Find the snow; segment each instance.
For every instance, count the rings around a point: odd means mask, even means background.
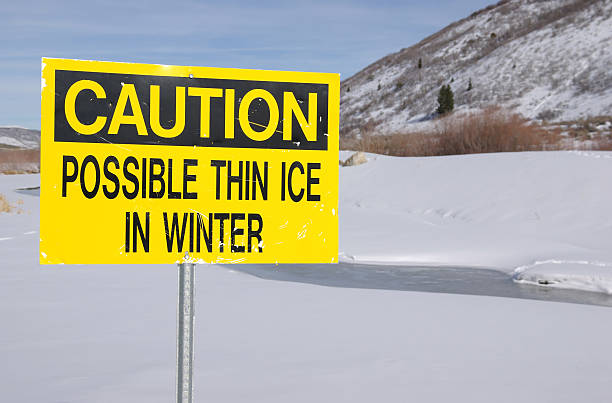
[[[607,293],[612,295],[612,264],[603,262],[575,261],[549,260],[545,261],[539,261],[532,264],[517,268],[514,273],[514,278],[516,282],[527,284],[542,285],[549,285],[559,288],[580,289],[588,291]]]
[[[491,268],[515,275],[517,281],[536,283],[540,280],[547,281],[546,286],[594,290],[611,293],[610,278],[604,274],[612,264],[612,216],[608,213],[612,202],[612,188],[609,184],[609,174],[612,170],[612,152],[547,152],[503,153],[441,157],[406,158],[369,155],[367,163],[357,166],[341,167],[339,207],[340,236],[339,251],[341,260],[346,262],[438,266],[458,266]],[[38,227],[37,199],[13,192],[16,187],[38,186],[38,175],[0,176],[0,191],[16,204],[19,198],[34,204],[17,206],[22,210],[31,212],[20,214],[1,214],[0,245],[17,236],[29,238]],[[341,152],[340,160],[350,157],[350,152]],[[552,262],[543,266],[540,262]]]
[[[245,402],[380,401],[477,402],[608,401],[612,365],[610,308],[594,306],[492,297],[415,292],[354,289],[265,280],[221,266],[201,265],[196,270],[194,401]],[[543,152],[426,158],[395,158],[370,155],[366,164],[340,168],[340,252],[360,262],[372,261],[493,267],[514,274],[517,281],[536,282],[544,278],[560,286],[583,288],[597,284],[600,291],[610,291],[612,223],[608,212],[612,197],[609,181],[612,153]],[[0,191],[12,204],[21,201],[22,213],[0,213],[0,357],[0,388],[3,400],[23,402],[165,402],[174,400],[177,274],[175,266],[38,265],[39,197],[17,189],[39,185],[39,175],[0,176]]]
[[[498,298],[403,292],[344,289],[263,280],[216,266],[199,266],[196,275],[195,367],[194,371],[195,401],[240,402],[248,401],[283,402],[341,401],[364,402],[401,402],[407,399],[434,402],[489,402],[493,395],[496,402],[583,401],[605,401],[608,395],[612,358],[609,347],[610,308]],[[174,399],[176,274],[172,266],[143,266],[35,267],[28,258],[18,270],[2,267],[0,290],[9,303],[0,305],[0,318],[7,325],[0,334],[1,371],[0,386],[7,401],[32,402],[168,402]]]
[[[14,138],[9,137],[5,136],[0,136],[0,144],[11,146],[19,147],[23,146],[22,142]]]
[[[601,272],[597,262],[612,262],[612,216],[608,213],[612,202],[612,188],[609,184],[609,174],[612,170],[612,152],[531,152],[527,153],[504,153],[440,157],[406,158],[371,155],[368,164],[340,169],[340,256],[344,262],[479,267],[492,268],[512,273],[519,267],[553,259],[571,263],[554,265],[562,274],[575,267],[572,262],[586,262],[575,275],[584,279],[579,282],[563,276],[550,285],[586,289],[611,290],[597,283],[599,278],[584,267],[589,266],[595,274]],[[536,277],[544,272],[532,270],[531,275]]]

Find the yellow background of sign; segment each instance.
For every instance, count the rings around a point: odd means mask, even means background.
[[[213,247],[213,252],[191,253],[192,260],[211,263],[335,263],[338,255],[338,209],[339,75],[334,74],[155,65],[57,59],[42,59],[41,176],[40,264],[139,264],[172,263],[182,261],[184,252],[167,252],[165,231],[162,212],[174,213],[199,212],[207,216],[209,212],[259,213],[263,219],[263,252],[231,253],[229,245],[229,222],[226,222],[224,253]],[[233,148],[58,142],[54,142],[55,87],[54,82],[55,70],[64,70],[180,77],[210,78],[301,83],[329,84],[328,115],[328,149],[324,151],[242,148]],[[143,199],[140,195],[130,201],[121,194],[115,199],[107,200],[101,189],[94,199],[83,197],[78,180],[68,184],[67,197],[62,197],[62,155],[74,155],[81,164],[85,156],[92,154],[101,164],[108,155],[113,155],[121,162],[128,156],[134,156],[141,164],[142,158],[174,159],[175,188],[182,187],[182,161],[189,158],[198,159],[198,167],[189,167],[189,173],[197,175],[197,181],[189,183],[189,191],[199,193],[196,200]],[[261,168],[265,160],[269,163],[268,200],[215,200],[215,168],[210,166],[210,159],[231,160],[234,172],[238,161],[257,161]],[[313,187],[322,200],[293,202],[288,196],[281,202],[280,192],[281,164],[284,160],[289,167],[292,161],[321,163],[321,170],[316,171],[321,183]],[[143,225],[146,211],[151,215],[150,251],[145,253],[140,244],[137,252],[125,253],[125,212],[138,212]],[[296,186],[305,185],[305,175],[297,174]],[[218,226],[215,224],[213,244],[218,242]],[[93,177],[93,169],[88,169],[85,174]],[[222,195],[226,189],[222,175]],[[102,183],[107,183],[102,174]]]

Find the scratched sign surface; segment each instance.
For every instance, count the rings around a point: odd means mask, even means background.
[[[42,59],[41,185],[40,260],[44,264],[141,263],[172,263],[181,261],[186,251],[195,261],[225,263],[332,263],[337,261],[338,241],[338,174],[339,78],[338,74],[270,71],[83,61],[60,59]]]

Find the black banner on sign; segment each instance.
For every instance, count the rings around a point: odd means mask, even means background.
[[[56,70],[55,75],[55,101],[54,140],[58,142],[72,142],[250,148],[328,150],[328,84],[322,84],[173,77]]]

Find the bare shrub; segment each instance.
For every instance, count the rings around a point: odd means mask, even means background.
[[[1,150],[0,148],[0,173],[8,174],[36,173],[40,172],[40,150],[36,149],[33,150],[29,149],[11,149]]]
[[[436,146],[435,139],[431,134],[417,133],[395,133],[387,136],[371,135],[362,136],[358,144],[359,150],[363,150],[369,152],[386,155],[399,156],[430,156],[437,155],[434,151]]]
[[[547,109],[542,111],[537,115],[537,119],[547,121],[551,121],[558,117],[561,112],[558,110],[553,110]]]
[[[20,213],[22,212],[21,209],[16,206],[11,204],[6,198],[3,194],[0,194],[0,213],[9,213],[13,212]],[[19,200],[18,204],[23,204],[23,201]]]
[[[591,149],[597,151],[612,151],[612,139],[608,138],[601,138],[597,140],[596,140],[592,146]]]
[[[454,115],[440,121],[437,130],[437,136],[436,155],[470,154],[475,153],[508,152],[544,150],[549,150],[557,148],[558,140],[555,135],[532,123],[518,115],[496,107],[492,107],[480,112],[460,116]]]
[[[414,156],[433,155],[431,153],[433,140],[432,136],[419,133],[396,133],[389,135],[378,135],[371,131],[365,131],[362,129],[360,137],[345,138],[341,138],[340,145],[340,149],[345,150],[361,151],[384,155],[399,156]]]
[[[428,131],[415,133],[395,133],[388,135],[376,135],[371,127],[368,131],[362,129],[360,138],[345,139],[341,143],[341,148],[395,156],[435,156],[480,153],[549,150],[560,149],[558,132],[546,130],[540,126],[530,122],[519,115],[494,107],[478,112],[460,115],[455,114],[439,119],[434,128]]]

